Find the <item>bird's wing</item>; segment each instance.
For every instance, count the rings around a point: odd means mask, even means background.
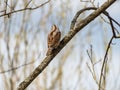
[[[51,32],[48,36],[48,41],[47,39],[48,44],[48,48],[52,46],[53,38],[52,34]]]
[[[60,42],[61,34],[60,30],[58,33],[57,31],[54,35],[53,39],[54,47],[57,47],[59,42]]]

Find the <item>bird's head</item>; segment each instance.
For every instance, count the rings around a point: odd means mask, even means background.
[[[57,30],[57,26],[55,24],[53,25],[51,30],[53,31]]]

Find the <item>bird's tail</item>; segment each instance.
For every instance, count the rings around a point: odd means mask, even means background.
[[[52,54],[53,48],[48,48],[48,50],[46,54],[47,57],[49,55]]]

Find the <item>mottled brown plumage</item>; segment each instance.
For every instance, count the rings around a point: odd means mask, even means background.
[[[48,50],[46,56],[47,54],[47,56],[51,54],[54,49],[58,47],[59,43],[60,43],[61,33],[59,29],[59,27],[58,29],[56,25],[53,25],[49,34],[48,35],[48,41],[47,39],[48,46]]]

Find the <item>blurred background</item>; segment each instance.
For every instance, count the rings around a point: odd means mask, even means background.
[[[47,36],[53,24],[57,25],[61,31],[62,35],[62,38],[69,32],[70,26],[72,20],[77,11],[86,7],[92,6],[97,7],[101,6],[106,0],[90,0],[86,1],[76,0],[51,0],[46,4],[38,9],[30,10],[25,10],[11,14],[7,16],[1,16],[0,19],[0,83],[1,85],[0,90],[16,90],[17,86],[39,65],[44,58],[46,54],[47,50]],[[111,26],[106,22],[110,21],[103,15],[101,15],[80,31],[64,48],[54,59],[40,75],[28,86],[26,90],[97,90],[103,58],[109,41],[112,35]],[[105,90],[120,90],[120,49],[120,39],[114,39],[113,41],[107,58],[108,62],[106,72],[106,76],[104,86]],[[0,16],[4,13],[10,12],[12,11],[21,9],[25,7],[30,7],[34,8],[47,1],[45,0],[0,0]],[[111,6],[107,10],[112,17],[117,21],[120,22],[120,14],[119,10],[120,6],[120,1],[118,0]],[[94,11],[87,11],[80,15],[79,20],[83,19],[87,16]],[[120,28],[116,25],[115,26],[120,33]],[[89,57],[91,55],[93,63],[92,64]],[[7,10],[4,12],[2,11]]]

